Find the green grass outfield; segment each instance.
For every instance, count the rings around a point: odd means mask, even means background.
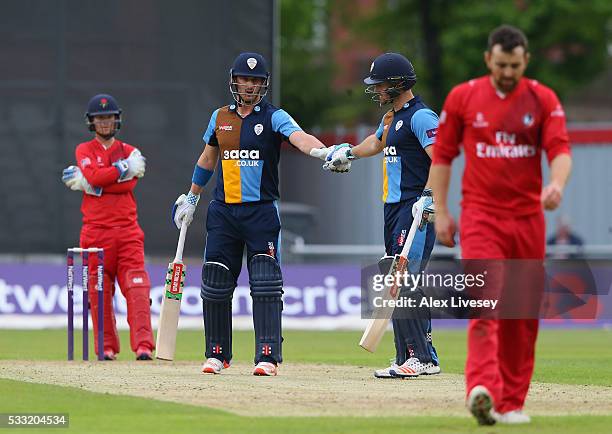
[[[612,432],[612,416],[534,417],[532,425],[519,427],[500,426],[479,428],[471,418],[447,417],[424,417],[399,415],[395,418],[331,417],[302,418],[270,417],[243,417],[217,410],[132,397],[92,393],[73,388],[0,380],[0,413],[19,412],[68,412],[70,416],[70,429],[58,432],[117,433],[199,433],[203,432],[226,433],[342,433],[416,432],[423,433],[608,433]],[[560,330],[542,330],[538,342],[535,381],[567,384],[612,386],[612,332],[604,330]],[[376,355],[369,354],[357,347],[360,332],[311,332],[285,331],[284,357],[286,361],[372,366],[382,366],[393,353],[391,333],[387,334]],[[0,360],[66,360],[66,333],[60,330],[26,331],[0,330]],[[434,332],[434,340],[445,372],[462,373],[465,356],[465,333],[461,331],[439,330]],[[177,348],[177,360],[202,360],[203,336],[199,331],[180,331]],[[236,361],[251,361],[253,354],[253,332],[237,332],[234,336],[234,353]],[[127,349],[129,343],[127,333],[122,333],[123,352],[120,360],[130,360],[133,356]],[[75,338],[75,349],[80,341],[78,334]],[[20,433],[38,431],[19,429]]]

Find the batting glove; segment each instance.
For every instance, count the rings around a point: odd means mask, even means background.
[[[196,207],[200,197],[200,195],[196,195],[189,191],[187,195],[181,194],[176,201],[173,207],[172,212],[172,218],[176,227],[180,230],[183,222],[184,221],[188,227],[193,220],[193,216],[195,212]]]
[[[351,161],[356,158],[352,153],[351,147],[353,146],[348,143],[344,143],[337,145],[335,145],[331,153],[327,156],[325,164],[323,166],[323,170],[329,170],[333,172],[341,173],[345,173],[349,171],[351,166]]]
[[[423,230],[423,229],[426,224],[434,221],[435,211],[435,206],[433,201],[432,190],[430,189],[425,189],[422,194],[420,198],[415,202],[412,208],[412,213],[413,219],[417,219],[419,222],[419,230]]]

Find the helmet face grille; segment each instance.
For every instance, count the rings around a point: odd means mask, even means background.
[[[417,81],[415,80],[411,80],[406,77],[401,77],[403,78],[381,81],[382,82],[389,81],[391,85],[383,91],[376,91],[376,84],[373,84],[366,87],[365,93],[372,95],[372,100],[379,103],[379,105],[393,103],[397,97],[406,91],[411,89]],[[387,99],[383,104],[382,99],[382,94],[387,95]]]
[[[257,91],[253,93],[243,92],[239,92],[239,85],[235,78],[242,75],[234,75],[230,70],[229,88],[233,98],[239,105],[247,105],[249,106],[258,104],[264,98],[268,91],[270,78],[269,75],[265,77],[263,82],[261,85],[257,85],[258,87]],[[258,96],[255,100],[251,102],[246,102],[244,97],[250,97],[253,96]],[[254,76],[254,77],[261,78],[261,77]]]

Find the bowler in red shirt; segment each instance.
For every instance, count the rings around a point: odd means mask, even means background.
[[[436,200],[436,234],[439,241],[446,246],[454,246],[455,223],[447,208],[447,198],[452,162],[462,147],[465,157],[465,169],[462,179],[462,207],[459,232],[463,259],[543,259],[545,255],[545,224],[543,209],[554,210],[559,206],[571,168],[571,158],[564,110],[554,92],[537,81],[523,77],[529,58],[527,38],[519,29],[505,25],[494,30],[489,36],[488,47],[484,55],[490,74],[461,84],[452,89],[443,106],[433,160],[431,182]],[[527,423],[531,420],[522,410],[533,372],[535,344],[538,330],[538,319],[471,319],[468,328],[468,353],[466,365],[467,405],[480,424],[491,425],[495,423]],[[541,157],[544,150],[550,166],[550,182],[542,188]]]

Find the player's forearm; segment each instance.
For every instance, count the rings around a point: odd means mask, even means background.
[[[190,190],[192,193],[196,195],[200,195],[204,189],[204,187],[196,184],[192,183]]]
[[[360,158],[369,157],[380,153],[384,147],[383,143],[375,136],[377,135],[372,134],[365,139],[358,145],[357,145],[351,149],[351,152],[355,157]]]
[[[207,144],[204,150],[198,159],[192,177],[192,182],[190,190],[195,196],[201,194],[205,186],[213,175],[218,160],[219,152],[218,147],[211,146]]]
[[[197,165],[205,169],[210,171],[214,171],[217,162],[217,158],[213,159],[211,155],[205,150],[200,156],[197,162]]]
[[[102,189],[104,194],[110,193],[111,194],[119,194],[126,193],[132,191],[135,187],[137,183],[137,177],[125,182],[116,182]]]
[[[563,153],[565,154],[560,154],[553,159],[550,165],[550,178],[551,182],[556,184],[562,189],[564,188],[569,178],[571,172],[572,162],[571,155]]]
[[[85,167],[81,167],[81,170],[84,176],[88,183],[94,187],[101,187],[105,189],[110,186],[116,184],[119,177],[120,173],[116,167],[110,167],[95,169],[89,165]]]
[[[431,160],[432,158],[433,160],[433,145],[428,145],[430,146],[424,147],[425,151]],[[428,176],[428,178],[425,186],[424,189],[431,189],[432,170],[430,169]]]
[[[448,204],[447,200],[451,174],[451,166],[449,165],[435,164],[431,166],[428,183],[432,189],[436,205],[436,213],[444,212],[448,212]]]
[[[310,150],[317,148],[324,148],[326,147],[320,140],[313,136],[302,131],[295,131],[290,135],[289,140],[290,143],[306,155],[310,155]]]
[[[192,177],[192,183],[190,188],[190,192],[195,195],[200,195],[204,189],[205,186],[213,175],[218,158],[218,148],[207,145],[196,163]]]

